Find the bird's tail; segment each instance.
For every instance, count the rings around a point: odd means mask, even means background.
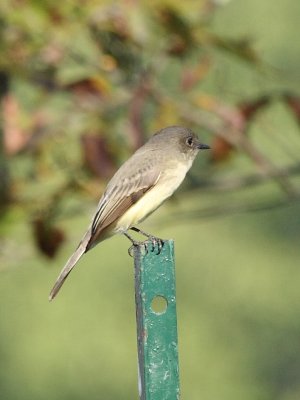
[[[86,241],[82,240],[77,249],[72,255],[67,262],[62,270],[55,283],[54,286],[51,291],[49,297],[49,301],[53,300],[54,298],[57,294],[62,286],[64,282],[78,261],[81,257],[86,251],[87,247]]]

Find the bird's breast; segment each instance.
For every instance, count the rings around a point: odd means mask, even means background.
[[[171,196],[181,183],[190,167],[190,165],[183,164],[177,164],[175,167],[166,169],[161,175],[156,184],[150,189],[120,217],[116,225],[115,231],[126,231],[129,227],[134,225],[145,219],[150,214],[156,210],[167,198]]]

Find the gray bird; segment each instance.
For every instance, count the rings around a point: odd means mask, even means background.
[[[181,183],[199,151],[211,147],[201,143],[196,135],[189,129],[178,126],[170,126],[157,132],[122,165],[109,182],[98,204],[96,212],[88,229],[76,249],[63,268],[49,296],[49,301],[55,297],[69,274],[82,255],[99,243],[117,233],[125,234],[134,244],[134,241],[128,233],[128,230],[132,229],[160,242],[161,240],[138,229],[134,225],[142,221],[159,207],[167,198],[171,196]]]

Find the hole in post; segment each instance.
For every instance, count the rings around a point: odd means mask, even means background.
[[[161,314],[165,313],[166,310],[168,305],[167,299],[165,297],[158,295],[152,299],[151,306],[152,311],[157,314]]]

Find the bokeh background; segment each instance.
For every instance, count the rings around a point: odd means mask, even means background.
[[[299,245],[300,63],[300,2],[296,0],[226,0],[94,1],[74,1],[2,0],[0,6],[0,80],[1,112],[0,149],[0,392],[1,400],[86,399],[137,399],[137,368],[133,262],[127,254],[128,240],[119,236],[105,242],[84,257],[54,302],[48,303],[48,293],[66,259],[75,248],[89,222],[106,182],[120,164],[155,131],[167,125],[181,124],[193,128],[213,149],[199,156],[181,189],[142,227],[160,237],[175,239],[176,254],[179,349],[182,399],[296,400],[300,398],[300,249]]]

